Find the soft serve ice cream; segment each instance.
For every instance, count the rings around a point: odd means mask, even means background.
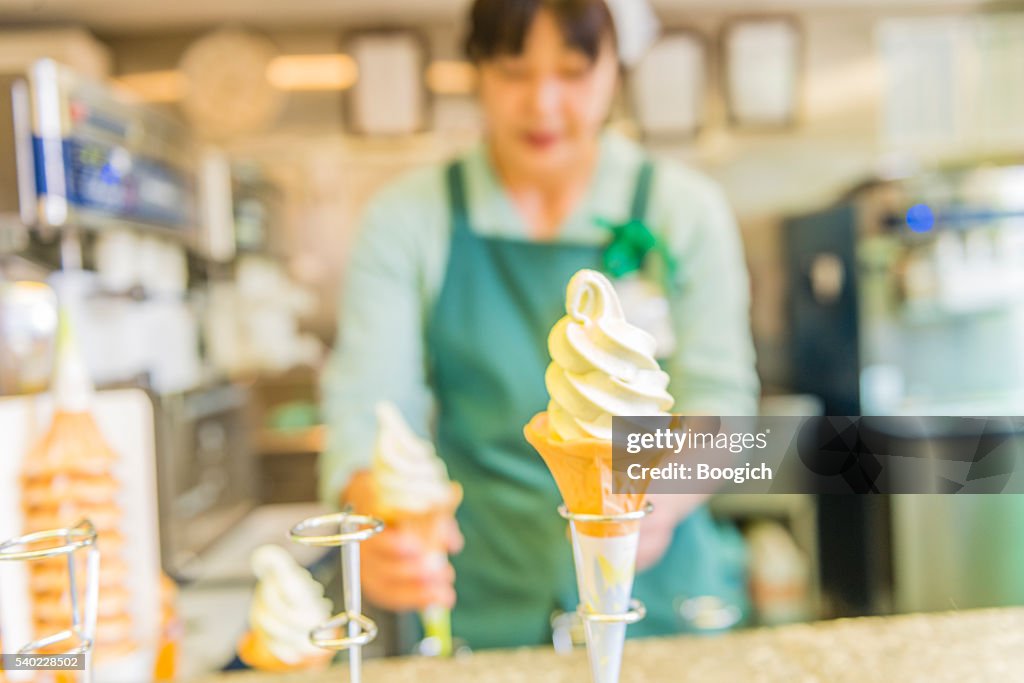
[[[372,471],[376,487],[376,496],[381,509],[375,512],[386,519],[393,514],[425,513],[436,508],[450,505],[453,492],[444,462],[437,456],[432,442],[417,436],[407,424],[398,409],[390,402],[380,402],[376,408],[378,428],[372,463]]]
[[[458,484],[450,481],[445,464],[437,455],[433,443],[416,435],[405,421],[396,406],[388,402],[382,402],[377,405],[378,430],[371,467],[375,490],[376,509],[371,512],[391,527],[414,534],[421,542],[435,564],[442,567],[447,561],[447,534],[455,512],[462,498],[462,489]],[[425,633],[434,652],[446,656],[452,653],[452,639],[449,610],[440,606],[429,606],[421,612]]]
[[[646,488],[617,489],[612,459],[612,420],[613,416],[666,415],[674,403],[667,391],[669,379],[654,359],[656,342],[649,334],[627,322],[612,284],[601,273],[582,269],[571,278],[566,292],[566,315],[555,324],[547,340],[552,360],[544,376],[550,399],[547,411],[537,414],[523,430],[528,441],[540,453],[552,474],[570,513],[607,518],[573,521],[573,551],[582,612],[593,615],[626,615],[630,605],[639,536],[639,519],[622,515],[643,509]],[[594,680],[598,683],[616,683],[619,677],[626,625],[623,620],[586,620],[587,647]]]
[[[331,617],[331,603],[324,595],[324,589],[309,572],[297,563],[285,549],[275,545],[266,545],[258,548],[252,553],[251,564],[258,581],[249,609],[249,631],[240,648],[240,657],[253,668],[274,671],[323,667],[330,660],[332,653],[314,646],[309,639],[310,632]]]
[[[592,270],[581,270],[572,277],[567,288],[566,315],[555,324],[547,340],[552,360],[545,374],[545,381],[550,397],[547,414],[551,431],[563,440],[589,439],[612,440],[612,416],[662,415],[673,406],[673,398],[666,392],[670,377],[661,370],[654,357],[656,342],[649,334],[627,322],[614,289],[604,276]]]

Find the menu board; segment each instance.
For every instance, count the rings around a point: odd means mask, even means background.
[[[423,80],[426,58],[422,41],[416,33],[408,31],[382,31],[357,34],[347,42],[348,53],[355,59],[358,69],[358,81],[348,92],[348,125],[354,132],[365,135],[393,136],[418,132],[426,127],[427,95]]]
[[[739,126],[768,127],[785,127],[795,123],[798,106],[802,40],[797,24],[792,19],[774,18],[739,20],[728,25],[724,35],[726,91],[732,122]]]
[[[703,121],[706,84],[706,52],[704,43],[697,34],[686,31],[676,31],[663,36],[649,51],[632,74],[632,95],[637,122],[646,138],[685,138],[693,136],[699,129]]]
[[[988,152],[1002,155],[1024,147],[1024,89],[1021,85],[1024,72],[1024,13],[999,13],[974,16],[946,16],[886,19],[880,22],[877,32],[877,43],[884,76],[883,121],[884,143],[895,148],[941,154],[966,151],[972,154]]]

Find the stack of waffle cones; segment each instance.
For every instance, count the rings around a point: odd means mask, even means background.
[[[121,532],[122,512],[116,501],[120,485],[112,470],[117,457],[106,442],[89,412],[57,412],[45,435],[26,456],[22,476],[22,502],[27,533],[74,526],[83,519],[91,520],[101,541],[103,557],[99,581],[98,615],[95,638],[95,661],[99,663],[130,653],[137,648],[130,612],[132,597],[127,585],[128,569],[124,556],[125,540]],[[59,557],[30,563],[29,576],[33,605],[34,629],[38,638],[69,629],[73,621],[67,558]],[[83,558],[76,555],[76,588],[79,596],[85,596],[87,575]],[[63,645],[56,645],[57,652],[62,651]]]

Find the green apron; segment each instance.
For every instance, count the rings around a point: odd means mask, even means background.
[[[432,383],[438,403],[437,445],[452,478],[462,484],[465,498],[456,515],[465,539],[464,551],[451,559],[456,572],[457,604],[453,614],[453,631],[475,649],[551,643],[550,617],[555,610],[574,610],[578,602],[566,522],[555,511],[562,499],[542,459],[523,438],[522,428],[534,414],[547,408],[548,395],[543,378],[549,359],[546,341],[551,327],[564,313],[564,295],[569,278],[581,268],[601,269],[601,246],[542,243],[477,235],[470,226],[461,161],[450,165],[447,175],[452,223],[450,251],[445,279],[426,330]],[[673,543],[661,562],[636,577],[635,596],[647,604],[648,617],[630,628],[630,635],[650,635],[687,630],[673,605],[689,597],[716,595],[733,604],[743,601],[743,560],[732,552],[703,506],[678,527]],[[644,217],[653,168],[648,162],[641,171],[633,204],[634,219]]]

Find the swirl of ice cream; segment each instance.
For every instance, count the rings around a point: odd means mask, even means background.
[[[453,494],[445,463],[437,456],[432,442],[416,435],[406,423],[397,407],[390,402],[382,401],[376,405],[378,428],[372,464],[372,473],[375,480],[380,504],[388,510],[416,513],[425,512],[451,503]]]
[[[251,556],[251,565],[258,581],[249,611],[249,624],[252,631],[260,633],[272,655],[285,664],[295,664],[323,655],[324,651],[311,644],[309,637],[310,631],[330,619],[332,603],[324,596],[324,588],[280,546],[265,545],[256,549]]]
[[[545,383],[550,396],[548,411],[550,427],[562,440],[586,438],[612,440],[612,416],[643,415],[663,415],[673,406],[673,398],[667,393],[668,375],[661,370],[654,357],[656,342],[651,335],[627,322],[612,284],[601,274],[592,270],[581,270],[572,277],[567,288],[566,315],[554,325],[547,341],[552,360],[545,373]]]

